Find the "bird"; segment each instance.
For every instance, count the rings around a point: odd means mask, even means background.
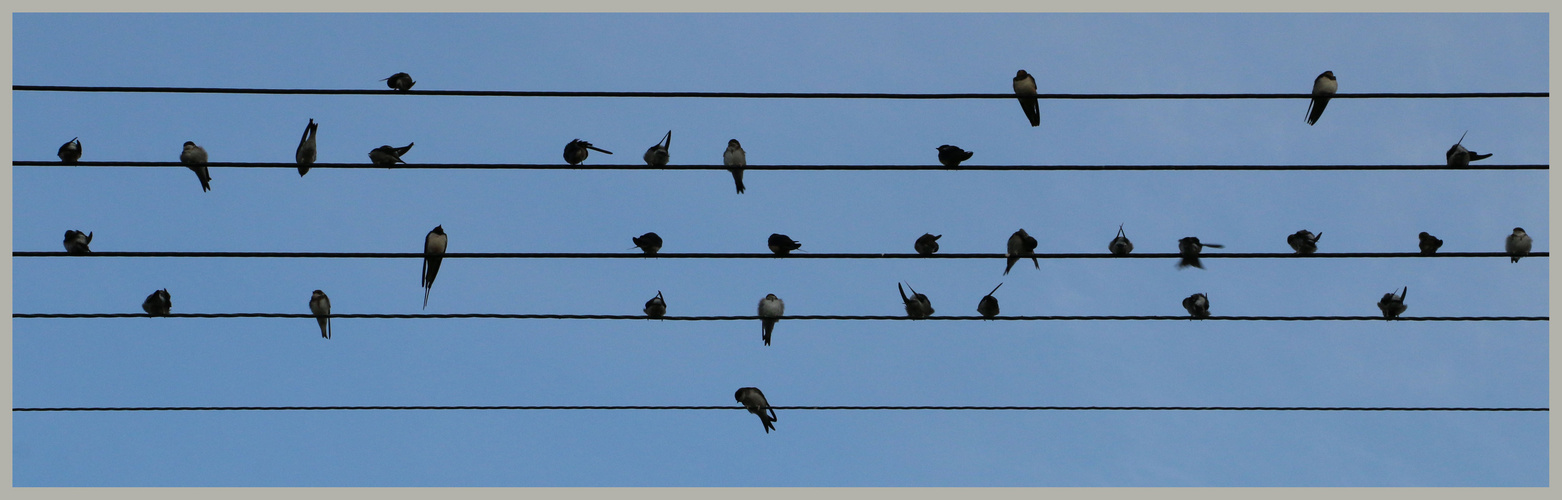
[[[915,251],[921,255],[931,255],[935,253],[939,250],[939,245],[937,241],[942,235],[933,235],[929,233],[925,233],[915,241],[914,246]]]
[[[938,160],[945,166],[951,168],[955,168],[959,166],[962,161],[969,160],[975,153],[966,151],[956,146],[948,145],[942,145],[935,149],[938,151]]]
[[[912,296],[908,297],[905,293],[905,290],[897,283],[908,317],[915,319],[925,318],[932,315],[934,311],[927,296],[923,294],[918,293],[912,288]],[[909,284],[905,285],[909,288]]]
[[[774,294],[768,294],[758,303],[758,315],[762,320],[762,340],[766,346],[770,345],[771,337],[775,323],[784,315],[784,302]]]
[[[593,150],[608,154],[613,154],[612,152],[594,147],[591,143],[577,139],[573,139],[564,149],[563,156],[567,163],[571,165],[577,165],[583,162],[589,155],[589,150]]]
[[[330,339],[330,301],[326,294],[320,290],[314,290],[310,299],[309,304],[310,309],[316,318],[321,330],[322,337],[326,339]]]
[[[1033,254],[1038,244],[1037,239],[1027,234],[1024,229],[1020,229],[1011,235],[1007,243],[1007,263],[1004,275],[1008,274],[1016,262],[1023,256],[1030,255],[1035,266],[1039,271],[1039,264]]]
[[[1516,227],[1506,240],[1506,253],[1511,256],[1511,262],[1515,263],[1519,261],[1521,257],[1526,255],[1530,252],[1532,245],[1532,240],[1522,228]]]
[[[998,301],[993,295],[997,289],[1001,287],[1003,283],[1001,283],[980,300],[976,310],[983,316],[987,318],[991,318],[997,316],[1000,310]]]
[[[657,144],[649,148],[644,155],[644,159],[647,164],[651,166],[658,167],[667,165],[670,158],[669,151],[671,130],[669,130],[663,140]]]
[[[1206,295],[1202,293],[1196,293],[1184,299],[1182,305],[1192,317],[1202,319],[1210,316],[1209,309],[1209,302]]]
[[[317,152],[315,135],[318,124],[311,118],[305,129],[295,153],[295,160],[299,165],[298,170],[301,177],[305,175],[311,168],[306,165],[313,164],[316,160],[316,156]],[[371,152],[371,159],[374,157]]]
[[[80,158],[82,154],[82,147],[78,137],[60,146],[57,155],[63,163],[70,164],[77,162]]]
[[[1289,246],[1299,255],[1311,255],[1317,251],[1317,242],[1321,237],[1321,232],[1315,235],[1309,231],[1304,229],[1288,236],[1286,240]]]
[[[197,174],[203,188],[203,192],[211,190],[209,183],[210,179],[207,165],[208,159],[208,154],[204,149],[191,141],[186,141],[183,146],[183,150],[180,156],[180,161]]]
[[[1181,259],[1177,266],[1180,269],[1190,266],[1203,269],[1199,259],[1199,255],[1203,247],[1224,248],[1222,244],[1207,244],[1201,243],[1197,237],[1186,237],[1179,240],[1179,251]]]
[[[1113,255],[1120,256],[1125,256],[1131,253],[1134,247],[1129,239],[1125,235],[1122,225],[1121,224],[1117,235],[1109,244],[1109,250]]]
[[[723,160],[724,164],[732,175],[736,186],[736,190],[738,194],[743,194],[745,190],[743,182],[743,169],[746,165],[746,154],[739,142],[735,139],[731,139],[723,155]]]
[[[1306,120],[1309,125],[1313,125],[1321,116],[1329,100],[1329,96],[1337,92],[1337,81],[1332,71],[1325,71],[1315,79],[1312,93],[1314,97],[1311,99]]]
[[[368,156],[375,165],[389,166],[398,163],[406,163],[400,158],[412,148],[415,143],[409,143],[407,146],[399,148],[392,147],[388,145],[383,145],[368,152]]]
[[[67,253],[72,254],[84,254],[91,253],[89,246],[92,239],[92,233],[84,233],[74,230],[68,230],[65,232],[63,244]]]
[[[1461,168],[1470,166],[1470,162],[1484,159],[1493,156],[1489,153],[1483,155],[1469,150],[1462,146],[1462,139],[1466,136],[1461,134],[1461,139],[1446,152],[1446,156],[1447,166]]]
[[[151,316],[167,316],[171,310],[171,299],[166,289],[161,289],[154,292],[147,297],[142,305],[144,311]]]
[[[659,290],[657,295],[646,302],[643,310],[650,318],[659,318],[665,315],[667,310],[667,306],[662,294]]]
[[[422,286],[425,290],[425,298],[423,306],[426,310],[430,290],[439,270],[442,260],[442,255],[446,253],[448,238],[441,225],[438,225],[428,233],[425,239],[425,255],[423,263]]]
[[[1394,292],[1386,293],[1377,304],[1381,311],[1385,319],[1392,319],[1397,317],[1404,312],[1408,307],[1404,304],[1405,296],[1408,291],[1408,287],[1405,287],[1396,298]]]
[[[662,238],[654,232],[649,232],[639,237],[632,237],[632,241],[636,247],[641,248],[646,255],[654,255],[660,250],[663,244]]]
[[[799,249],[801,244],[782,234],[773,233],[768,239],[768,247],[775,255],[787,255],[793,250]]]
[[[1015,93],[1019,95],[1018,99],[1026,116],[1033,127],[1039,126],[1040,121],[1039,106],[1037,96],[1037,86],[1033,76],[1021,68],[1013,79],[1013,88]]]
[[[1418,236],[1419,238],[1419,246],[1420,250],[1423,255],[1431,255],[1436,253],[1439,248],[1443,245],[1443,241],[1433,236],[1426,232],[1420,232]]]
[[[775,413],[760,390],[753,387],[739,388],[735,393],[735,399],[743,405],[749,412],[759,416],[767,434],[775,428],[773,422],[777,420]]]
[[[394,90],[403,91],[408,91],[416,82],[411,79],[410,75],[404,72],[400,72],[381,80],[387,82],[388,87]]]

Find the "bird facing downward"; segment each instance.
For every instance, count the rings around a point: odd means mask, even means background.
[[[309,303],[310,310],[316,318],[323,338],[330,339],[331,330],[330,327],[330,318],[331,308],[329,299],[323,291],[319,290],[314,290]]]
[[[315,134],[318,124],[311,118],[307,124],[295,153],[295,160],[299,165],[298,170],[301,177],[305,175],[310,169],[309,165],[315,163],[317,154]]]
[[[1206,295],[1202,293],[1196,293],[1184,299],[1182,305],[1192,317],[1200,319],[1206,318],[1210,316],[1209,309],[1209,302]]]
[[[732,175],[736,186],[736,193],[743,194],[745,190],[743,182],[743,169],[746,165],[746,154],[739,142],[735,139],[731,139],[723,155],[723,160],[724,164]]]
[[[405,154],[413,147],[415,143],[410,143],[405,147],[397,148],[386,145],[371,150],[368,155],[372,162],[377,165],[388,166],[398,163],[406,163],[400,158]]]
[[[63,244],[66,252],[70,254],[86,254],[91,253],[89,245],[92,240],[92,233],[84,233],[74,230],[68,230],[65,232]]]
[[[768,247],[774,254],[783,256],[788,255],[791,251],[799,249],[801,244],[782,234],[773,233],[768,239]]]
[[[775,429],[773,424],[777,419],[773,410],[763,394],[759,389],[752,387],[739,388],[735,393],[735,399],[739,402],[751,413],[759,416],[767,434],[771,430]]]
[[[567,163],[571,165],[576,165],[580,164],[588,158],[590,150],[598,151],[607,154],[614,154],[611,152],[595,147],[591,143],[577,139],[573,139],[564,149],[563,156]]]
[[[915,319],[925,318],[931,316],[934,311],[927,296],[923,294],[918,293],[912,288],[912,295],[908,297],[903,289],[898,282],[897,287],[900,291],[904,306],[908,317]],[[911,287],[908,283],[906,287]]]
[[[657,295],[646,302],[643,311],[648,317],[655,318],[660,318],[664,316],[667,310],[667,306],[663,297],[662,292],[658,291]]]
[[[1001,287],[1003,283],[1001,283],[980,300],[978,305],[977,310],[981,315],[987,318],[991,318],[997,316],[1000,310],[998,301],[993,295],[997,289]]]
[[[200,181],[204,192],[210,190],[210,177],[207,165],[208,161],[208,156],[205,150],[191,141],[187,141],[183,146],[183,150],[180,156],[181,163],[185,164],[187,167],[196,173]]]
[[[646,255],[654,255],[662,248],[663,244],[662,238],[654,232],[649,232],[639,237],[632,237],[632,241],[636,247],[640,248]]]
[[[926,233],[915,241],[914,248],[917,253],[921,255],[931,255],[935,253],[939,250],[939,245],[937,241],[942,235],[933,235],[930,233]]]
[[[938,154],[937,156],[940,163],[949,168],[955,168],[959,166],[962,161],[969,160],[975,153],[966,151],[956,146],[948,145],[942,145],[937,148]]]
[[[1408,307],[1404,304],[1405,296],[1408,291],[1407,285],[1396,298],[1393,292],[1384,294],[1377,304],[1381,311],[1385,319],[1392,319],[1397,317],[1404,312]]]
[[[1532,240],[1522,228],[1516,227],[1506,240],[1506,252],[1511,258],[1511,262],[1515,263],[1530,252],[1532,247]]]
[[[1203,247],[1224,248],[1221,244],[1202,244],[1197,237],[1186,237],[1179,240],[1179,251],[1181,259],[1177,265],[1178,270],[1190,266],[1203,269],[1200,261],[1199,256]]]
[[[759,302],[757,314],[762,320],[762,340],[766,346],[770,345],[773,329],[776,323],[784,314],[784,310],[785,306],[783,301],[773,294],[768,294]]]
[[[1121,224],[1117,235],[1109,244],[1109,252],[1116,256],[1125,256],[1131,253],[1134,247],[1130,240],[1125,235],[1122,225]]]
[[[1315,235],[1309,231],[1304,229],[1292,234],[1287,237],[1287,244],[1299,255],[1311,255],[1317,251],[1317,242],[1321,237],[1321,232]]]
[[[1337,91],[1337,81],[1332,71],[1325,71],[1316,78],[1313,88],[1313,98],[1311,99],[1306,120],[1309,125],[1313,125],[1321,116],[1330,99]]]
[[[1418,236],[1419,238],[1419,246],[1420,250],[1423,255],[1431,255],[1436,253],[1439,248],[1443,245],[1443,241],[1433,236],[1426,232],[1420,232]]]
[[[1462,140],[1464,136],[1463,134],[1460,140],[1447,151],[1445,155],[1447,166],[1452,167],[1461,168],[1468,167],[1472,161],[1478,161],[1492,156],[1492,154],[1479,154],[1469,150],[1462,146]]]
[[[57,155],[63,163],[70,164],[77,162],[80,158],[82,154],[82,147],[79,138],[73,138],[73,140],[62,145],[58,150]]]
[[[387,82],[387,86],[393,90],[402,91],[408,91],[416,82],[411,79],[410,75],[404,72],[400,72],[381,80]]]
[[[1012,234],[1007,243],[1006,255],[1007,261],[1004,275],[1007,275],[1018,260],[1024,256],[1031,256],[1034,265],[1039,271],[1039,263],[1034,256],[1034,251],[1039,244],[1036,238],[1031,236],[1022,228]]]
[[[1018,95],[1018,99],[1027,118],[1033,128],[1040,125],[1039,105],[1037,96],[1037,85],[1033,76],[1021,68],[1013,79],[1013,90]]]
[[[670,159],[669,151],[671,130],[669,130],[663,140],[648,149],[644,155],[644,159],[647,164],[655,167],[666,166]]]
[[[438,225],[427,234],[425,240],[425,257],[423,261],[422,286],[425,290],[425,298],[423,306],[426,310],[430,290],[439,270],[442,260],[442,256],[446,253],[448,238],[441,225]]]
[[[171,297],[165,288],[154,292],[147,297],[142,305],[144,311],[151,316],[166,316],[170,314],[171,310]]]

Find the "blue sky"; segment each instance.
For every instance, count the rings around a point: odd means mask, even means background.
[[[781,321],[771,347],[762,346],[758,322],[534,320],[337,320],[327,342],[310,319],[13,319],[13,406],[432,405],[731,405],[734,389],[756,385],[777,405],[1549,406],[1545,322],[943,322]],[[427,230],[443,224],[453,252],[617,252],[647,230],[661,234],[665,252],[762,252],[769,233],[787,233],[812,252],[907,252],[923,232],[940,233],[943,253],[1001,252],[1011,232],[1024,227],[1046,252],[1102,252],[1121,223],[1140,252],[1171,252],[1185,235],[1227,245],[1226,252],[1286,252],[1285,236],[1303,228],[1323,233],[1320,252],[1413,252],[1420,230],[1445,239],[1444,251],[1497,251],[1516,225],[1549,252],[1548,177],[1543,171],[1371,172],[749,172],[738,196],[726,171],[461,171],[213,168],[211,193],[186,168],[13,168],[13,248],[57,251],[66,228],[95,232],[94,250],[419,252]],[[1035,73],[1042,93],[1307,92],[1319,72],[1333,70],[1343,93],[1547,91],[1549,22],[1545,15],[313,15],[13,14],[14,84],[382,89],[380,79],[404,70],[424,89],[823,92],[1007,92],[1016,69]],[[12,483],[17,486],[1547,486],[1548,414],[1432,413],[780,411],[775,433],[740,411],[14,413]],[[59,144],[80,136],[87,161],[175,161],[184,140],[204,145],[213,161],[289,161],[307,120],[319,122],[319,162],[366,162],[370,148],[417,142],[404,160],[416,163],[558,163],[564,143],[578,137],[617,154],[593,154],[586,164],[633,163],[670,128],[672,164],[719,164],[728,138],[741,140],[751,164],[936,164],[935,147],[949,143],[976,152],[970,164],[1436,164],[1459,136],[1490,165],[1548,163],[1548,99],[1339,99],[1309,128],[1305,100],[1042,100],[1042,126],[1030,128],[1014,100],[785,100],[13,93],[13,160],[52,160]],[[785,299],[788,314],[902,314],[897,281],[929,295],[938,315],[968,315],[995,284],[1005,315],[1182,315],[1181,298],[1204,291],[1215,315],[1375,315],[1380,295],[1408,285],[1407,316],[1547,315],[1549,258],[1485,259],[1206,259],[1206,270],[1176,270],[1168,259],[1049,260],[1002,275],[1002,260],[449,259],[441,269],[426,312],[634,314],[660,289],[672,315],[750,315],[767,292]],[[337,313],[420,313],[417,259],[13,258],[14,312],[135,312],[147,293],[167,287],[176,312],[306,312],[311,290],[327,291]]]

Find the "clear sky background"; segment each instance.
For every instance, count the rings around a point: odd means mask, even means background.
[[[13,406],[442,405],[734,405],[733,390],[754,385],[779,405],[1549,406],[1546,322],[991,322],[781,321],[766,348],[757,322],[339,319],[325,341],[312,319],[13,319]],[[1047,252],[1103,252],[1121,223],[1140,252],[1171,252],[1185,235],[1227,245],[1226,252],[1288,252],[1285,236],[1303,228],[1322,233],[1320,252],[1414,252],[1420,230],[1445,239],[1444,251],[1498,251],[1516,225],[1549,252],[1548,174],[1543,171],[1373,172],[748,172],[743,196],[725,171],[465,171],[213,168],[211,193],[186,168],[12,168],[14,249],[58,251],[64,230],[93,231],[95,251],[274,251],[417,252],[435,224],[446,228],[452,252],[615,252],[649,230],[667,240],[663,252],[763,252],[768,234],[787,233],[812,252],[907,252],[924,231],[942,235],[942,252],[1002,252],[1009,233],[1025,227]],[[1342,93],[1547,91],[1548,17],[1543,15],[13,15],[14,84],[378,89],[392,72],[410,72],[420,90],[867,92],[1008,92],[1017,68],[1036,74],[1042,93],[1307,93],[1319,72],[1334,70]],[[1548,413],[781,411],[773,433],[743,411],[321,411],[13,414],[15,486],[1547,486]],[[719,165],[728,138],[742,141],[751,164],[936,164],[935,146],[949,143],[976,152],[969,164],[1439,164],[1454,141],[1495,156],[1477,165],[1548,163],[1548,99],[1339,99],[1310,127],[1306,100],[1042,100],[1042,126],[1030,128],[1015,100],[805,100],[13,93],[13,160],[53,160],[58,145],[80,136],[88,161],[175,161],[185,140],[204,145],[213,161],[289,161],[307,120],[319,122],[319,162],[366,162],[370,148],[417,142],[404,160],[416,163],[560,163],[563,145],[578,137],[617,154],[592,154],[586,164],[633,163],[670,128],[672,163]],[[1207,292],[1215,315],[1376,315],[1380,295],[1408,285],[1407,316],[1548,315],[1548,258],[1433,259],[1206,259],[1207,270],[1176,270],[1171,259],[1071,259],[1019,264],[1005,277],[1002,260],[447,259],[426,312],[634,314],[660,289],[672,315],[750,315],[767,292],[785,299],[788,314],[902,315],[896,282],[909,281],[942,315],[968,315],[994,285],[1005,315],[1181,315],[1184,296]],[[13,258],[15,312],[137,312],[147,293],[167,287],[176,312],[306,312],[311,290],[324,289],[338,313],[422,313],[419,259]]]

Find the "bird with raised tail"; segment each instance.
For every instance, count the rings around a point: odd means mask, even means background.
[[[591,143],[577,139],[574,139],[566,145],[563,153],[563,157],[569,165],[578,165],[585,161],[589,156],[589,152],[593,150],[607,154],[614,154],[611,152],[595,147]]]
[[[1000,309],[998,300],[993,295],[997,289],[1001,287],[1003,283],[1001,283],[980,300],[976,310],[984,317],[989,318],[996,317],[999,313]]]
[[[307,124],[295,153],[295,161],[299,164],[298,171],[301,177],[305,175],[310,169],[308,165],[313,164],[316,160],[317,152],[315,135],[318,125],[311,118]]]
[[[656,167],[665,166],[669,163],[670,157],[669,151],[671,130],[669,130],[663,140],[648,149],[644,155],[643,160],[650,166]]]
[[[82,148],[78,137],[60,146],[57,155],[63,163],[69,164],[76,163],[82,155]]]
[[[923,294],[918,293],[912,288],[912,295],[908,297],[903,289],[898,282],[897,287],[900,291],[904,306],[908,317],[915,319],[925,318],[931,316],[934,311],[927,296]],[[906,287],[911,287],[908,283]]]
[[[1336,78],[1332,71],[1325,71],[1315,79],[1312,93],[1314,97],[1311,99],[1306,120],[1309,125],[1313,125],[1320,118],[1332,95],[1336,94],[1338,86]]]
[[[776,323],[784,314],[784,310],[785,306],[783,301],[773,294],[768,294],[758,303],[758,308],[757,315],[761,317],[762,323],[762,340],[766,346],[770,345],[773,329]]]
[[[188,140],[183,146],[183,150],[180,156],[180,161],[197,174],[202,186],[204,192],[210,190],[210,177],[207,165],[208,161],[208,155],[205,149]]]
[[[1013,91],[1018,95],[1018,99],[1027,118],[1033,127],[1039,126],[1040,121],[1037,85],[1033,76],[1021,68],[1013,79]]]
[[[1034,250],[1038,247],[1039,243],[1037,239],[1031,236],[1022,228],[1012,234],[1007,243],[1006,256],[1007,261],[1005,270],[1003,274],[1007,275],[1018,260],[1025,256],[1031,256],[1034,265],[1039,271],[1039,263],[1034,256]]]
[[[448,238],[441,225],[438,225],[427,234],[425,240],[425,256],[423,260],[423,269],[421,286],[425,289],[425,297],[422,308],[426,309],[431,288],[441,265],[443,256],[446,252],[448,242]]]
[[[1287,243],[1294,250],[1295,254],[1302,255],[1311,255],[1317,251],[1317,242],[1321,237],[1321,232],[1315,235],[1309,231],[1304,229],[1292,234],[1287,237]]]
[[[171,297],[165,288],[155,291],[146,298],[142,305],[143,310],[150,316],[166,316],[170,314],[171,310]]]
[[[86,254],[91,253],[89,245],[92,240],[92,233],[84,233],[74,230],[68,230],[65,232],[63,244],[66,252],[70,254]]]
[[[747,411],[758,416],[762,422],[766,433],[775,429],[773,424],[777,419],[773,410],[763,394],[759,389],[752,387],[739,388],[735,393],[735,399],[745,407]]]
[[[768,247],[774,254],[783,256],[788,255],[791,251],[799,249],[801,244],[787,236],[782,234],[773,233],[768,239],[767,243]]]
[[[1209,302],[1206,295],[1202,293],[1196,293],[1184,299],[1182,304],[1191,317],[1201,319],[1209,317]]]
[[[1132,243],[1125,234],[1121,224],[1117,235],[1109,244],[1109,249],[1110,253],[1116,256],[1125,256],[1130,254],[1134,248]]]
[[[1178,270],[1190,266],[1203,269],[1199,257],[1203,247],[1224,248],[1222,244],[1209,244],[1201,243],[1197,237],[1186,237],[1179,240],[1179,253],[1181,259],[1177,265]]]
[[[1419,248],[1422,255],[1431,255],[1436,253],[1439,248],[1443,245],[1443,240],[1439,239],[1432,235],[1426,232],[1420,232],[1418,236],[1419,240]]]
[[[646,255],[654,255],[662,248],[663,244],[662,238],[654,232],[649,232],[639,237],[632,237],[632,241],[636,247],[640,248]]]
[[[746,167],[746,154],[739,142],[735,139],[731,139],[723,155],[723,163],[732,175],[735,183],[737,193],[742,195],[745,191],[745,187],[743,181],[743,167]]]
[[[329,299],[323,291],[315,289],[309,302],[309,307],[312,313],[316,318],[323,338],[330,339],[331,332],[330,325],[330,320],[331,308]]]
[[[1516,227],[1506,240],[1506,252],[1511,258],[1511,262],[1515,263],[1519,261],[1521,257],[1528,255],[1532,247],[1532,240],[1522,228]]]
[[[387,86],[393,90],[402,91],[408,91],[416,82],[412,80],[409,74],[404,72],[399,72],[391,76],[380,80],[387,82]]]
[[[921,255],[931,255],[935,253],[939,250],[939,245],[937,241],[942,235],[933,235],[930,233],[926,233],[915,241],[914,248],[917,253]]]
[[[649,318],[661,318],[666,314],[667,306],[661,291],[658,291],[657,295],[646,302],[643,311]]]
[[[1392,319],[1397,317],[1405,311],[1408,307],[1404,304],[1405,296],[1409,290],[1407,285],[1397,297],[1393,292],[1384,294],[1377,304],[1381,311],[1385,319]]]
[[[940,163],[949,168],[955,168],[959,166],[962,161],[969,160],[975,153],[966,151],[956,146],[948,145],[942,145],[937,148],[938,154],[937,156]]]
[[[400,158],[405,154],[413,147],[415,143],[409,143],[408,145],[400,148],[393,147],[386,145],[373,149],[368,155],[372,162],[377,165],[390,166],[399,163],[406,163]]]
[[[1447,151],[1445,155],[1448,167],[1462,168],[1469,167],[1470,162],[1481,160],[1492,156],[1492,154],[1479,154],[1469,150],[1462,146],[1462,140],[1466,135],[1462,135],[1460,140]]]

